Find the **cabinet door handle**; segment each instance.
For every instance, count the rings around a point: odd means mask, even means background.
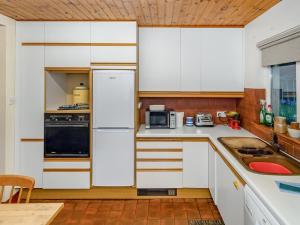
[[[237,180],[233,182],[233,184],[237,191],[238,189],[239,191],[240,185],[239,187],[239,182]]]

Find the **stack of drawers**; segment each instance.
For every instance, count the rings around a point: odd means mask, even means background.
[[[137,141],[137,158],[136,162],[137,176],[137,188],[182,188],[183,166],[183,151],[182,142],[165,142]]]

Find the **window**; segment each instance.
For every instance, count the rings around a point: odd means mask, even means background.
[[[271,102],[273,110],[275,116],[282,116],[286,117],[288,123],[292,122],[297,120],[297,106],[296,91],[297,87],[296,82],[296,63],[290,63],[286,64],[275,65],[271,67],[272,78],[271,87]]]

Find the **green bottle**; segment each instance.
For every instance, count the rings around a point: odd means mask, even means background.
[[[262,99],[260,101],[261,108],[260,113],[260,117],[259,115],[260,119],[260,124],[265,124],[266,109],[266,101]]]
[[[270,105],[268,105],[267,110],[265,114],[265,125],[269,126],[273,126],[274,116],[273,112],[272,111],[272,106]]]

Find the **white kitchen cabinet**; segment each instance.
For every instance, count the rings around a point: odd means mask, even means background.
[[[46,46],[45,49],[45,67],[90,67],[90,46]]]
[[[17,65],[16,69],[17,75],[17,96],[19,99],[18,103],[19,127],[18,134],[20,138],[43,138],[44,134],[43,124],[44,116],[44,46],[22,46],[22,43],[27,42],[44,42],[44,23],[40,22],[17,22],[16,27],[17,54],[16,57]]]
[[[183,188],[183,165],[182,161],[183,155],[182,142],[175,142],[153,141],[137,141],[137,151],[136,156],[137,160],[136,169],[137,169],[136,176],[136,182],[137,188]]]
[[[20,113],[19,111],[20,119],[20,138],[43,138],[44,134],[44,129],[43,125],[44,121],[44,47],[40,46],[21,46],[19,52],[21,55],[19,58],[20,62],[18,70],[20,82],[20,102],[19,100],[20,108]]]
[[[43,189],[90,189],[90,167],[91,169],[90,161],[80,161],[76,162],[60,161],[51,161],[45,162],[43,164],[44,173],[43,171]]]
[[[16,31],[17,41],[21,43],[23,42],[27,42],[27,43],[31,42],[36,42],[41,43],[45,42],[45,35],[44,31],[45,23],[43,22],[17,22],[16,25]]]
[[[178,171],[167,171],[161,172],[141,171],[143,172],[138,171],[137,174],[137,188],[182,188],[182,172]]]
[[[265,206],[252,190],[247,186],[245,188],[245,225],[279,225],[279,223]]]
[[[58,171],[60,172],[56,172],[50,171],[52,172],[44,172],[43,175],[43,189],[89,189],[90,187],[90,172],[64,172]]]
[[[91,27],[90,22],[45,22],[45,42],[48,43],[90,43],[91,37]]]
[[[139,51],[140,83],[140,91],[176,91],[180,90],[180,28],[167,29],[163,28],[140,28],[139,31]]]
[[[183,187],[188,188],[207,188],[208,186],[208,143],[206,142],[183,142]]]
[[[137,41],[137,26],[136,22],[92,22],[91,25],[91,42],[94,43],[136,43]]]
[[[216,189],[216,153],[215,151],[209,143],[208,148],[208,160],[209,164],[208,175],[208,184],[209,190],[213,199],[215,203],[217,202]]]
[[[201,87],[200,83],[201,81],[201,66],[202,46],[202,36],[203,34],[202,29],[190,28],[182,28],[181,31],[181,84],[180,91],[200,91]]]
[[[233,28],[206,28],[208,29],[203,29],[201,42],[202,46],[201,67],[201,91],[244,91],[244,75],[245,71],[244,66],[244,33],[243,29]]]
[[[137,61],[137,53],[136,46],[92,46],[91,49],[91,62],[94,63],[136,63]]]
[[[223,219],[226,225],[244,225],[244,190],[243,186],[236,177],[220,156],[216,154],[216,178],[217,204],[218,208]]]
[[[21,142],[20,145],[20,174],[32,177],[35,179],[35,188],[42,188],[43,186],[43,171],[44,149],[44,143],[42,142]]]

